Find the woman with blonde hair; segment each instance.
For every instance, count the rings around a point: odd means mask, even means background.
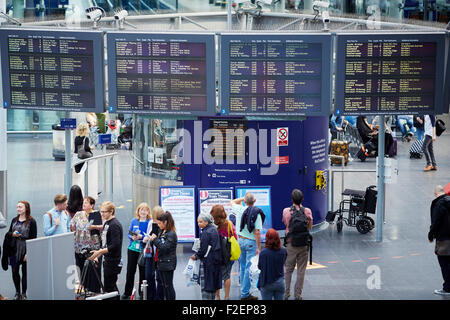
[[[79,154],[79,152],[80,148],[84,149],[84,153],[87,159],[88,158],[93,156],[92,151],[95,148],[92,146],[90,146],[90,141],[88,136],[90,131],[87,123],[80,123],[77,128],[76,132],[76,136],[74,142],[74,153],[76,156],[76,158],[80,159]],[[75,170],[78,174],[80,172],[84,164],[83,162],[83,164],[75,165]]]
[[[138,261],[140,254],[144,248],[143,241],[148,228],[149,222],[151,219],[151,210],[148,204],[143,202],[136,208],[135,217],[131,222],[128,234],[128,237],[130,241],[127,252],[127,271],[125,288],[124,293],[122,296],[122,300],[126,300],[130,299],[134,285],[134,280],[137,266],[139,270],[139,294],[141,299],[143,298],[141,285],[145,274],[145,266],[138,266]]]
[[[147,300],[163,300],[164,296],[162,286],[160,279],[156,274],[155,257],[156,249],[152,241],[149,241],[152,234],[158,235],[160,231],[157,222],[159,216],[165,212],[160,206],[155,206],[152,210],[152,218],[149,222],[147,230],[146,235],[142,241],[147,244],[144,249],[145,265],[145,278],[147,281],[148,286],[147,289]]]

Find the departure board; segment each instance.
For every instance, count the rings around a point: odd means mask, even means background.
[[[444,85],[444,104],[443,108],[442,113],[448,113],[450,110],[450,31],[447,31],[447,38],[446,40],[447,48],[446,52],[447,56],[446,62],[447,66],[446,69],[446,73]]]
[[[0,29],[0,39],[3,85],[3,107],[9,108],[83,112],[104,112],[103,43],[103,37],[102,32],[93,31],[73,32],[69,31],[10,29]]]
[[[281,34],[271,33],[239,34],[223,33],[221,37],[221,59],[222,67],[220,83],[221,87],[221,106],[223,114],[246,116],[328,115],[330,111],[331,57],[331,34]]]
[[[388,33],[384,34],[337,34],[336,102],[335,107],[337,114],[357,115],[364,114],[437,114],[441,112],[443,107],[443,88],[445,57],[445,33],[415,34],[411,33],[397,34]]]
[[[130,113],[180,115],[214,116],[216,103],[215,78],[215,45],[214,34],[192,34],[130,33],[108,32],[107,36],[108,56],[109,111]]]

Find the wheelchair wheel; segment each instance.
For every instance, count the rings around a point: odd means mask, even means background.
[[[336,224],[337,228],[337,231],[340,233],[342,231],[343,225],[342,217],[339,217]]]
[[[370,221],[370,220],[365,217],[364,217],[357,221],[356,226],[357,230],[362,234],[366,234],[368,232],[372,229],[372,225]]]
[[[365,219],[368,219],[370,221],[371,225],[370,231],[371,230],[375,227],[375,223],[373,219],[370,217],[366,216]]]

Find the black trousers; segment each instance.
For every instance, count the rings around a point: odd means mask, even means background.
[[[161,281],[163,289],[164,296],[164,300],[175,300],[176,298],[176,294],[174,289],[173,282],[174,271],[162,271],[158,270],[158,276]]]
[[[138,266],[139,253],[131,250],[127,250],[127,267],[126,282],[125,286],[124,295],[131,296],[134,284],[135,275],[137,266],[139,270],[139,284],[138,291],[140,296],[142,297],[142,287],[141,289],[142,282],[145,278],[145,267]]]
[[[447,292],[450,292],[450,256],[437,256],[441,269],[442,274],[444,281],[443,286],[443,290]]]
[[[16,291],[16,293],[19,293],[26,294],[27,288],[27,263],[25,262],[20,263],[22,264],[18,264],[13,267],[12,268],[12,276],[14,284]],[[22,266],[22,279],[20,276],[20,266]],[[22,292],[21,289],[21,283],[22,285]]]
[[[85,280],[84,287],[88,290],[95,293],[100,293],[101,289],[100,284],[95,274],[93,269],[89,268],[89,271],[87,272],[87,276]],[[81,254],[75,253],[75,260],[76,264],[80,271],[80,283],[81,281],[81,275],[83,271],[85,262],[87,257],[83,254]],[[101,282],[101,267],[102,259],[100,256],[99,260],[99,264],[95,264],[95,271],[96,269],[98,276],[99,274],[99,279]]]
[[[120,274],[122,267],[119,267],[120,260],[112,259],[113,260],[105,259],[104,264],[103,262],[104,276],[104,286],[105,292],[111,292],[118,291],[119,293],[119,290],[116,283],[117,283],[118,275]],[[121,296],[118,296],[113,299],[118,300],[119,300]]]

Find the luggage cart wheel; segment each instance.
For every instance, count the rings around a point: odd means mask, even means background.
[[[337,231],[340,232],[341,232],[343,227],[343,223],[342,218],[338,218],[336,225],[337,227]]]
[[[357,230],[362,234],[366,234],[368,232],[372,229],[372,225],[370,221],[366,218],[364,217],[357,221],[356,226]]]

